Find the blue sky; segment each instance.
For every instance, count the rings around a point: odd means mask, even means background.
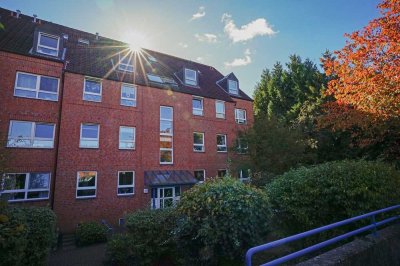
[[[240,81],[240,87],[251,96],[263,69],[272,67],[277,61],[286,62],[290,54],[297,54],[304,58],[309,58],[319,64],[319,57],[326,49],[333,50],[340,49],[345,43],[344,33],[350,33],[365,26],[368,22],[379,15],[377,8],[378,0],[278,0],[230,1],[226,0],[214,1],[188,1],[169,0],[157,1],[153,0],[141,1],[115,0],[70,0],[66,1],[46,0],[0,0],[1,7],[13,10],[19,9],[26,15],[37,14],[39,18],[93,33],[97,32],[103,36],[125,41],[135,42],[143,47],[214,66],[224,74],[234,72]]]

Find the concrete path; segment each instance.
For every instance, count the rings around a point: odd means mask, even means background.
[[[105,243],[101,244],[98,244],[85,247],[81,247],[73,249],[65,250],[61,249],[51,253],[49,259],[48,265],[51,266],[99,266],[103,265],[103,261],[105,260],[106,244]]]

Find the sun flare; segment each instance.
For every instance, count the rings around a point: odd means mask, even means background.
[[[133,30],[127,30],[129,31],[125,31],[121,39],[125,42],[129,44],[129,49],[133,52],[137,52],[141,50],[141,48],[149,46],[148,45],[148,38],[141,32]]]

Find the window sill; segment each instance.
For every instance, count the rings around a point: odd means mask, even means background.
[[[57,100],[45,99],[31,97],[27,97],[15,95],[13,95],[14,97],[21,98],[25,99],[38,100],[49,102],[58,102],[58,98]]]
[[[25,202],[40,201],[50,200],[48,199],[50,198],[37,198],[35,199],[24,199],[12,200],[8,200],[8,203],[12,203]],[[5,192],[4,194],[6,194]]]
[[[131,193],[133,194],[117,194],[117,197],[120,197],[124,198],[129,197],[127,198],[131,197],[134,197],[135,195],[135,193]]]
[[[217,153],[227,153],[227,151],[217,151]]]
[[[137,149],[135,148],[119,148],[120,151],[134,151]]]
[[[39,149],[50,150],[55,148],[53,147],[18,147],[10,146],[6,146],[6,148],[8,148],[15,149],[13,148],[20,149]]]
[[[99,147],[83,147],[79,146],[80,149],[99,149]]]
[[[173,162],[169,163],[161,163],[160,161],[160,165],[173,165]]]
[[[87,196],[85,197],[76,197],[76,200],[83,200],[92,199],[96,199],[96,196]]]
[[[199,153],[205,153],[205,150],[201,151],[192,150],[194,151],[192,152]]]

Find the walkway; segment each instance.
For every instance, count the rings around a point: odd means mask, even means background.
[[[48,266],[102,266],[105,259],[106,245],[105,243],[101,244],[98,244],[85,247],[81,247],[73,249],[65,250],[61,249],[51,253],[49,259]]]

